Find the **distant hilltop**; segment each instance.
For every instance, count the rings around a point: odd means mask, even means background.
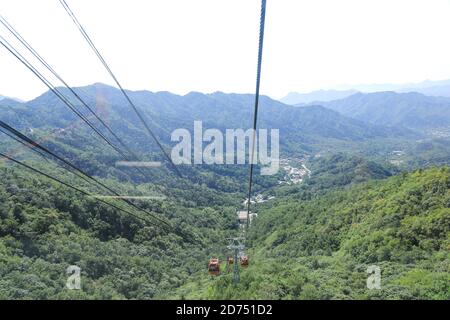
[[[352,95],[358,92],[369,93],[387,91],[392,91],[400,93],[415,92],[430,96],[435,96],[450,97],[450,79],[435,81],[427,80],[419,83],[397,84],[373,84],[351,85],[347,85],[339,86],[333,89],[327,90],[319,90],[306,93],[292,92],[280,100],[283,103],[291,105],[296,105],[309,104],[319,102],[326,102],[343,99]]]
[[[292,105],[303,104],[308,104],[314,102],[325,102],[342,99],[352,95],[358,92],[357,90],[345,90],[341,91],[337,90],[319,90],[308,93],[301,93],[293,92],[289,93],[286,97],[282,98],[280,101],[286,104]]]
[[[23,102],[24,102],[23,100],[16,98],[4,96],[0,95],[0,100],[8,99],[11,100],[22,103]]]

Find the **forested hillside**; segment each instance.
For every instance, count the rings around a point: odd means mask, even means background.
[[[162,167],[137,169],[116,166],[116,162],[123,159],[82,124],[49,92],[25,104],[7,99],[0,101],[0,119],[125,196],[132,197],[130,202],[173,225],[171,230],[146,223],[147,214],[114,198],[107,201],[132,211],[132,215],[100,203],[97,199],[111,194],[64,170],[62,164],[31,151],[0,132],[0,151],[91,194],[87,196],[5,159],[0,160],[0,299],[104,298],[139,299],[172,298],[234,298],[315,299],[400,298],[449,299],[449,177],[450,149],[447,137],[430,138],[424,130],[385,126],[353,119],[321,106],[296,108],[262,97],[260,128],[280,128],[280,155],[284,163],[294,162],[307,173],[295,184],[283,180],[287,171],[282,165],[276,176],[254,176],[253,193],[272,197],[254,205],[253,209],[258,215],[250,229],[247,250],[251,261],[249,269],[243,271],[239,291],[233,287],[227,274],[211,280],[205,268],[211,255],[223,259],[228,255],[227,238],[237,234],[236,210],[240,210],[247,195],[248,165],[180,165],[180,178],[166,162]],[[177,128],[192,130],[194,120],[202,120],[205,128],[250,128],[252,96],[220,93],[209,94],[193,93],[181,96],[165,92],[128,92],[143,111],[167,151],[171,148],[170,133]],[[126,106],[118,89],[97,84],[77,89],[133,151],[143,160],[163,160],[161,153]],[[374,264],[382,268],[382,290],[367,291],[365,284],[367,266]],[[66,267],[77,264],[82,270],[82,290],[67,290],[65,286],[67,278]]]
[[[233,287],[231,275],[225,275],[217,279],[206,280],[201,278],[177,291],[180,296],[219,299],[237,298],[242,299],[450,299],[450,168],[422,170],[407,174],[402,174],[385,180],[363,183],[346,190],[335,190],[307,201],[303,200],[302,193],[292,194],[260,207],[258,218],[251,227],[249,237],[251,266],[241,273],[241,282],[237,287]],[[371,264],[381,268],[381,289],[370,290],[366,287],[367,269]]]
[[[378,123],[374,125],[364,121],[352,119],[355,115],[351,114],[343,115],[322,106],[311,106],[299,108],[288,106],[267,97],[261,97],[260,128],[280,130],[280,151],[282,157],[312,156],[318,154],[333,154],[337,152],[355,153],[381,161],[392,158],[392,153],[400,150],[405,154],[399,159],[393,159],[402,166],[408,169],[438,164],[446,164],[450,154],[450,149],[447,148],[448,136],[446,132],[436,132],[431,138],[427,129],[405,129],[403,125],[393,127]],[[110,164],[121,158],[107,145],[92,134],[92,130],[80,120],[50,91],[24,104],[7,98],[0,102],[0,119],[24,133],[36,139],[41,139],[51,147],[78,161],[82,158],[89,170],[98,170],[97,174],[106,175],[105,171],[115,170]],[[205,94],[193,92],[183,96],[177,95],[167,92],[127,91],[130,96],[146,117],[157,137],[168,149],[175,144],[170,140],[172,131],[181,127],[193,131],[194,121],[199,120],[203,121],[203,129],[213,128],[221,130],[251,127],[252,105],[253,95],[227,94],[221,93]],[[119,90],[102,83],[75,89],[83,98],[106,122],[127,145],[144,159],[151,160],[163,160],[157,146],[147,134],[136,116],[130,110]],[[90,119],[97,128],[107,137],[114,140],[108,132],[102,128],[96,119],[65,89],[61,88],[61,92],[67,94],[79,111]],[[436,112],[432,107],[429,113],[421,109],[425,119],[435,116]],[[202,170],[221,170],[217,168],[202,166]],[[123,176],[118,172],[114,172],[114,176]],[[192,170],[181,166],[180,170]],[[86,156],[80,157],[79,150]],[[242,169],[234,166],[233,171]],[[158,172],[155,176],[165,177]]]
[[[393,140],[404,143],[421,137],[421,135],[404,129],[368,124],[345,116],[320,106],[311,106],[303,108],[296,108],[288,106],[267,97],[261,97],[261,114],[258,122],[260,128],[270,129],[275,128],[280,130],[282,149],[284,153],[317,152],[334,148],[358,148],[362,142],[377,139],[382,143],[391,146]],[[166,92],[128,91],[129,95],[150,121],[152,129],[160,140],[166,144],[171,144],[170,137],[172,131],[179,128],[193,129],[195,120],[202,120],[204,128],[230,129],[251,127],[252,107],[253,96],[246,94],[226,94],[218,92],[212,94],[192,93],[182,96]],[[48,92],[24,104],[0,101],[0,115],[2,120],[22,130],[41,129],[45,132],[52,131],[54,136],[63,139],[67,131],[85,132],[89,130],[52,92]],[[158,151],[157,147],[150,142],[137,117],[130,110],[120,91],[115,88],[101,84],[89,86],[75,89],[83,98],[90,105],[102,116],[116,133],[135,150],[148,153]],[[73,103],[85,116],[90,116],[86,109],[73,97]],[[71,97],[69,90],[59,89],[64,93]]]
[[[225,196],[214,196],[215,200],[205,207],[195,201],[195,196],[191,196],[191,207],[183,206],[167,199],[161,200],[143,201],[139,203],[143,208],[165,218],[191,237],[187,240],[176,232],[169,232],[100,203],[94,198],[84,196],[77,192],[22,169],[7,169],[3,166],[0,171],[0,299],[40,299],[73,298],[105,299],[118,298],[151,299],[183,284],[193,273],[203,269],[211,251],[221,244],[216,240],[226,237],[235,224],[233,208]],[[82,270],[82,290],[68,290],[65,286],[67,280],[66,267],[77,264]],[[108,180],[108,184],[128,194],[148,194],[153,191],[154,186],[150,184],[141,184],[138,191],[131,185]],[[142,213],[137,215],[146,218]]]
[[[377,92],[373,93],[357,93],[346,98],[322,103],[326,107],[349,117],[374,124],[380,124],[394,126],[400,126],[417,129],[431,128],[450,127],[450,98],[446,97],[440,97],[428,96],[415,92],[402,93],[390,92]]]
[[[263,317],[287,312],[304,313],[305,300],[450,300],[450,80],[437,80],[450,75],[449,47],[445,32],[450,29],[450,1],[354,1],[350,4],[334,1],[71,1],[33,1],[1,0],[0,9],[0,230],[0,300],[148,300],[145,317],[165,314],[182,318],[249,315]],[[289,303],[273,300],[296,300]]]

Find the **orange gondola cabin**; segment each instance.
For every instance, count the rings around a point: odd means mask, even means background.
[[[211,258],[208,265],[208,272],[211,276],[212,275],[216,276],[220,274],[220,268],[219,259],[215,258]]]
[[[230,265],[234,264],[234,258],[232,257],[228,257],[227,260],[228,264]]]
[[[248,267],[249,263],[249,261],[248,256],[245,255],[240,257],[240,261],[241,267],[246,268]]]

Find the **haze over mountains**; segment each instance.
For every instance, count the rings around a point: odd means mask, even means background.
[[[297,105],[311,103],[316,102],[329,101],[341,99],[349,96],[358,92],[357,90],[341,90],[343,91],[335,90],[319,90],[308,93],[301,93],[293,92],[289,93],[286,97],[282,98],[280,101],[286,104],[293,105]]]
[[[393,126],[402,126],[410,128],[415,128],[430,129],[450,126],[450,98],[428,96],[414,92],[406,93],[384,92],[368,93],[366,94],[358,93],[343,99],[321,103],[325,107],[334,110],[346,116],[356,119],[374,124]]]
[[[18,102],[24,102],[23,100],[16,98],[9,97],[0,95],[0,100],[8,99]]]
[[[282,99],[297,107],[303,107],[313,105],[320,105],[328,109],[333,110],[347,117],[367,123],[397,128],[408,128],[416,131],[433,135],[441,138],[450,136],[450,79],[441,81],[426,81],[417,84],[399,85],[354,86],[356,88],[374,92],[360,92],[353,90],[340,91],[336,90],[321,90],[305,94],[297,94],[293,93]],[[392,89],[389,91],[378,91],[378,89]]]
[[[369,93],[391,91],[402,93],[416,92],[431,96],[437,96],[450,97],[450,80],[433,81],[427,80],[419,83],[397,84],[379,84],[357,85],[349,85],[339,86],[333,89],[312,91],[308,93],[302,93],[292,92],[280,100],[284,103],[292,105],[301,105],[315,102],[320,104],[320,102],[326,102],[334,100],[342,99],[358,92]]]

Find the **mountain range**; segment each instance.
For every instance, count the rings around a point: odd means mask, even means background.
[[[253,112],[253,94],[226,94],[219,92],[208,94],[192,92],[183,96],[173,94],[168,92],[128,91],[128,94],[145,115],[156,135],[166,144],[170,144],[170,133],[178,128],[192,129],[195,120],[203,120],[203,128],[216,128],[222,130],[240,128],[251,128]],[[274,100],[266,96],[262,96],[260,105],[259,128],[280,129],[281,143],[287,145],[307,145],[310,149],[319,141],[334,139],[345,142],[353,142],[393,137],[409,137],[413,134],[408,130],[390,127],[378,124],[368,124],[319,105],[312,105],[301,108],[295,108]],[[143,151],[142,146],[148,145],[147,135],[143,133],[141,124],[117,88],[101,84],[96,84],[91,86],[76,89],[97,112],[104,117],[109,124],[119,135],[128,137],[132,146]],[[64,129],[76,120],[76,116],[51,92],[48,92],[24,104],[11,100],[0,101],[0,116],[4,121],[22,129],[51,127]],[[88,112],[73,98],[73,102],[85,115],[89,116]],[[69,97],[70,93],[66,90],[59,89]]]
[[[20,99],[16,98],[9,97],[0,95],[0,101],[2,100],[6,100],[6,99],[14,101],[21,103],[25,102],[24,101]]]
[[[346,98],[338,100],[320,103],[325,107],[338,112],[346,116],[373,124],[393,126],[397,127],[400,126],[418,129],[434,129],[450,126],[450,98],[442,97],[433,97],[414,92],[405,93],[387,92],[377,92],[375,93],[357,93]]]
[[[418,83],[396,84],[377,84],[349,85],[339,86],[333,89],[312,91],[313,92],[305,93],[292,92],[279,100],[284,103],[292,105],[301,105],[314,103],[319,104],[322,102],[326,102],[345,98],[358,92],[369,93],[391,91],[399,93],[404,93],[415,92],[430,96],[435,96],[450,97],[450,80],[445,80],[433,81],[428,80]]]
[[[308,93],[302,93],[292,92],[280,100],[282,102],[289,105],[296,105],[307,104],[316,102],[320,103],[320,102],[336,100],[345,98],[358,92],[357,90],[341,90],[343,91],[335,90],[319,90]]]
[[[295,108],[265,96],[261,97],[259,124],[261,128],[276,128],[294,135],[344,139],[360,139],[386,136],[402,127],[416,129],[450,126],[450,98],[429,96],[415,92],[396,93],[391,91],[387,92],[364,93],[352,91],[321,91],[317,92],[315,102],[302,104],[303,108]],[[182,96],[168,92],[126,91],[147,117],[162,140],[170,140],[167,134],[177,128],[191,128],[194,120],[202,120],[206,127],[219,128],[250,128],[253,111],[253,94],[227,94],[220,92],[208,94],[192,92]],[[4,120],[20,126],[37,127],[50,126],[63,128],[76,119],[75,115],[50,91],[28,102],[22,102],[6,97],[0,100],[0,114]],[[130,107],[119,90],[107,85],[98,83],[92,85],[75,89],[89,105],[105,116],[108,122],[119,130],[140,130],[140,124],[136,116],[130,112]],[[64,88],[59,88],[84,115],[90,115],[84,107]],[[428,86],[429,91],[437,87]]]
[[[377,92],[368,94],[357,93],[343,99],[296,107],[284,104],[265,96],[261,97],[258,125],[263,128],[280,130],[280,151],[282,156],[301,157],[346,152],[359,153],[382,161],[386,160],[412,167],[447,163],[450,155],[448,139],[450,135],[450,98],[426,96],[418,93]],[[252,127],[254,95],[248,94],[227,94],[220,92],[208,94],[193,92],[181,96],[168,92],[126,91],[145,116],[152,130],[166,148],[176,144],[170,140],[174,129],[183,128],[193,132],[194,121],[202,120],[204,129],[213,128],[221,130]],[[50,91],[32,100],[24,103],[9,99],[0,100],[0,119],[24,132],[28,132],[35,136],[52,136],[55,144],[74,159],[80,148],[91,155],[89,159],[98,159],[98,167],[108,147],[105,143],[101,153],[92,152],[99,149],[98,140],[92,139],[92,130],[83,123]],[[157,145],[146,133],[141,123],[117,88],[99,83],[75,89],[130,148],[142,155],[161,155]],[[60,88],[81,112],[92,120],[102,133],[113,139],[81,104],[65,88]],[[65,146],[76,144],[77,151]],[[400,151],[403,157],[392,156]],[[90,163],[89,168],[95,167]]]
[[[79,177],[57,165],[50,157],[44,159],[0,133],[0,150],[46,173],[47,177],[7,160],[0,163],[0,299],[401,299],[450,299],[448,262],[450,185],[450,138],[429,136],[428,131],[436,124],[445,125],[448,117],[448,99],[425,96],[417,93],[357,93],[339,100],[294,107],[262,96],[259,113],[259,127],[280,129],[281,170],[274,176],[254,176],[253,193],[268,200],[252,204],[252,211],[258,214],[246,233],[245,253],[250,260],[249,268],[240,268],[240,284],[233,283],[233,272],[227,272],[226,261],[230,254],[227,239],[237,234],[236,212],[247,195],[248,165],[178,166],[183,176],[179,177],[166,166],[144,169],[144,174],[127,167],[122,170],[115,165],[120,156],[103,143],[49,91],[35,99],[23,103],[8,99],[0,100],[0,119],[37,140],[51,150],[123,195],[144,211],[121,201],[99,185]],[[182,96],[167,92],[127,91],[166,149],[171,146],[170,133],[177,128],[192,129],[194,120],[202,120],[204,129],[250,128],[253,114],[254,95],[192,92]],[[118,89],[101,84],[75,88],[124,142],[144,160],[153,158],[160,154]],[[66,290],[67,266],[79,266],[82,271],[82,290]],[[382,270],[382,287],[376,290],[367,290],[367,268],[374,265]],[[206,267],[210,257],[219,257],[223,274],[214,278],[209,275]],[[308,171],[299,184],[288,184],[284,177],[295,169]],[[99,124],[65,89],[59,88],[99,128]],[[148,221],[153,214],[176,227],[168,231],[155,219]],[[107,203],[97,201],[98,196],[108,198]],[[48,175],[58,178],[66,184],[52,180]]]

